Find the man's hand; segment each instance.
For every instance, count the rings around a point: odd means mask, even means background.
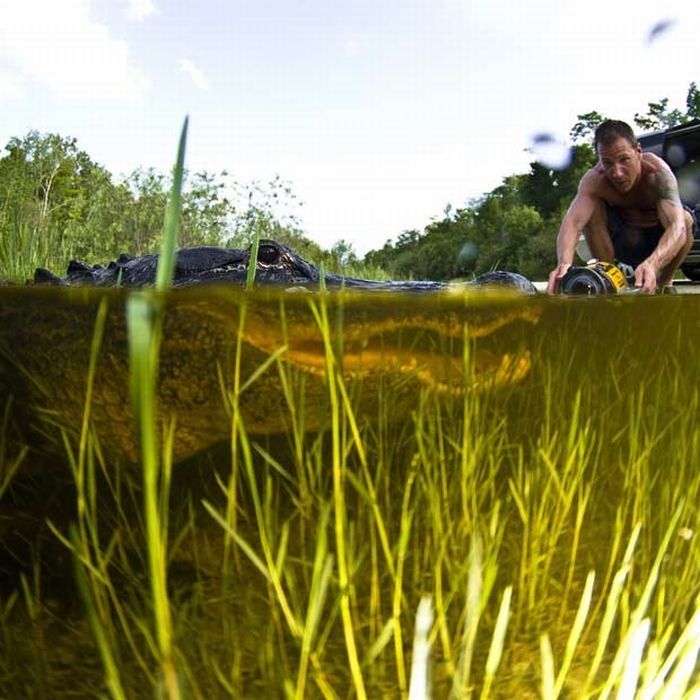
[[[657,274],[656,269],[652,263],[647,260],[639,264],[635,270],[635,287],[640,289],[641,292],[647,294],[655,294],[657,290]]]
[[[562,279],[571,266],[569,262],[560,264],[550,273],[547,288],[547,293],[552,294],[556,293],[561,279]]]

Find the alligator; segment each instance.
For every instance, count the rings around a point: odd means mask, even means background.
[[[364,420],[376,419],[390,401],[393,421],[409,418],[422,390],[460,402],[465,392],[478,392],[521,382],[531,369],[531,326],[539,321],[541,306],[528,294],[493,295],[472,292],[482,284],[505,284],[529,292],[528,286],[509,274],[494,274],[474,284],[452,285],[435,282],[378,282],[326,275],[327,294],[303,293],[321,283],[320,271],[280,244],[265,240],[260,246],[256,271],[257,289],[241,290],[247,275],[248,251],[202,248],[179,251],[173,290],[165,297],[157,400],[160,417],[176,422],[172,459],[178,462],[230,436],[234,413],[250,435],[321,430],[330,418],[329,367],[344,382],[354,410]],[[42,448],[65,450],[65,435],[77,435],[88,425],[104,456],[136,464],[140,456],[129,392],[128,332],[125,309],[133,288],[153,283],[157,258],[121,258],[109,267],[92,267],[72,262],[64,279],[38,271],[35,285],[0,287],[0,394],[13,396],[12,410],[29,443],[40,436]]]
[[[362,279],[320,272],[318,268],[297,255],[289,248],[275,241],[264,239],[258,245],[255,282],[259,285],[308,286],[344,287],[353,289],[407,292],[437,291],[455,285],[439,281],[382,281]],[[154,284],[159,256],[154,254],[137,257],[123,254],[106,266],[90,265],[73,259],[68,266],[66,276],[62,278],[43,268],[36,268],[33,283],[61,286],[112,286],[139,287]],[[251,253],[249,249],[225,248],[210,245],[182,249],[177,252],[172,285],[176,287],[218,282],[239,285],[246,284]],[[521,274],[493,270],[465,284],[509,287],[526,294],[536,294],[535,286]]]

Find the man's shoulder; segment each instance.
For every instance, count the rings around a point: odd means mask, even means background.
[[[652,153],[645,153],[642,154],[642,169],[644,175],[654,175],[659,172],[672,172],[669,165],[660,157]]]
[[[582,177],[579,184],[579,191],[593,196],[600,196],[605,189],[606,180],[605,179],[604,174],[600,167],[596,164],[587,171]]]

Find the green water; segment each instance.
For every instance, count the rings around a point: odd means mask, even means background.
[[[491,697],[542,696],[541,634],[548,634],[558,675],[589,570],[596,572],[590,609],[561,685],[561,697],[597,697],[609,679],[661,550],[659,569],[640,617],[651,620],[642,669],[665,657],[698,607],[700,563],[698,508],[700,300],[696,297],[565,299],[446,295],[330,295],[203,289],[174,291],[167,299],[160,360],[159,417],[174,428],[168,526],[168,579],[177,672],[187,697],[282,697],[299,689],[303,638],[313,600],[320,605],[303,682],[304,697],[345,697],[357,694],[340,608],[347,601],[366,696],[401,698],[409,681],[415,611],[421,596],[431,595],[436,613],[431,635],[434,697],[448,697],[460,672],[465,627],[478,618],[467,687],[478,698],[499,606],[508,585],[513,595],[503,651],[492,686]],[[100,572],[89,581],[127,697],[152,697],[162,690],[148,579],[139,445],[130,395],[124,291],[0,288],[0,383],[5,411],[0,442],[3,493],[0,502],[0,697],[90,697],[107,693],[104,667],[77,588],[70,549],[60,539],[75,522]],[[619,569],[627,572],[609,636],[593,671],[606,604]],[[320,594],[313,560],[327,561],[329,577]],[[279,588],[264,573],[266,543],[278,572]],[[627,564],[624,551],[639,524],[639,539]],[[340,557],[348,566],[349,588],[340,586]],[[481,604],[468,609],[470,579]]]

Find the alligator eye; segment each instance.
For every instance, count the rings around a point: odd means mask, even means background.
[[[278,262],[280,255],[280,251],[275,246],[268,244],[260,244],[258,251],[258,261],[267,264],[274,264]]]

